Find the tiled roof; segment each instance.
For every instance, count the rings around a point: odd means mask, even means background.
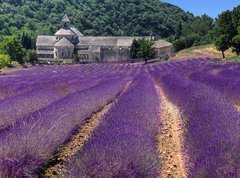
[[[58,35],[62,36],[67,35],[65,36],[75,35],[75,34],[72,30],[68,29],[64,29],[62,28],[56,32],[55,35],[57,35],[58,37]]]
[[[75,28],[73,27],[70,28],[72,32],[79,36],[82,36],[80,37],[84,36],[82,33]]]
[[[54,36],[38,36],[36,44],[36,46],[53,46],[53,45],[56,41],[56,37]]]
[[[80,41],[78,45],[81,46],[87,45],[90,46],[120,46],[127,47],[131,46],[133,40],[136,39],[144,38],[146,39],[150,39],[150,37],[133,37],[109,36],[100,36],[96,37],[92,36],[83,36],[85,37],[80,37],[79,40]]]
[[[64,38],[61,38],[58,42],[54,44],[54,46],[65,47],[74,47],[74,46],[67,38],[63,37]]]
[[[157,40],[159,41],[155,41],[154,46],[156,48],[160,48],[173,46],[171,45],[173,44],[164,40]]]
[[[66,15],[65,14],[61,21],[64,22],[70,22],[70,20],[68,16]]]

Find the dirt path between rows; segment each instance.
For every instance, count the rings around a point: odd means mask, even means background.
[[[161,104],[160,111],[159,111],[162,122],[160,131],[157,137],[158,150],[160,155],[160,157],[162,164],[162,168],[160,173],[161,177],[166,178],[183,178],[187,177],[187,155],[184,151],[183,142],[183,126],[181,122],[181,116],[180,112],[177,107],[168,100],[161,88],[157,85],[155,85],[158,93]]]
[[[239,113],[240,111],[240,105],[235,105],[236,108]]]
[[[99,126],[106,113],[117,103],[119,99],[127,90],[130,86],[132,82],[133,81],[129,81],[121,93],[111,102],[98,112],[94,114],[88,119],[87,119],[85,123],[83,123],[81,127],[69,142],[63,147],[61,149],[57,155],[56,154],[57,160],[58,160],[56,164],[48,168],[44,172],[42,176],[43,177],[64,177],[64,172],[66,172],[65,167],[66,163],[69,162],[74,155],[83,149],[85,142],[92,136],[92,132]]]

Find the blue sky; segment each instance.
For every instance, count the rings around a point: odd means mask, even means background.
[[[179,6],[181,8],[186,11],[192,12],[195,15],[201,15],[205,13],[206,14],[214,18],[218,16],[218,14],[226,10],[231,10],[235,7],[239,5],[240,5],[240,0],[162,0],[162,1]]]

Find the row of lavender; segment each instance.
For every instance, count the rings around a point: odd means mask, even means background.
[[[63,69],[46,69],[46,74],[37,76],[39,72],[33,71],[33,76],[29,75],[27,80],[24,84],[25,75],[15,74],[13,78],[8,81],[9,83],[2,85],[14,88],[14,82],[22,83],[23,89],[29,86],[30,90],[19,93],[15,96],[7,97],[0,102],[2,107],[0,112],[1,116],[0,121],[1,125],[0,138],[0,177],[17,177],[34,175],[41,166],[47,163],[55,151],[70,138],[73,131],[87,118],[93,113],[97,111],[116,97],[122,90],[128,81],[133,79],[137,73],[141,70],[141,66],[130,66],[126,65],[120,66],[101,65],[97,66],[93,65],[78,69],[74,67],[67,68],[62,72]],[[7,76],[3,76],[0,80],[6,80]],[[55,85],[55,79],[59,81],[59,85]],[[41,86],[39,90],[35,85]],[[61,76],[63,79],[63,83],[61,83]],[[34,85],[36,88],[30,88]],[[54,72],[53,76],[49,75]],[[49,73],[48,77],[44,76]]]
[[[133,67],[125,65],[121,66],[100,65],[96,66],[95,65],[91,66],[86,66],[56,67],[42,68],[40,67],[34,68],[27,71],[19,71],[6,76],[0,77],[0,101],[7,98],[12,97],[37,89],[55,86],[57,85],[61,85],[70,83],[80,79],[84,79],[90,76],[93,78],[97,78],[104,74],[109,74],[129,72],[134,72],[131,70],[137,70],[138,66]]]
[[[159,117],[158,108],[160,105],[157,93],[153,83],[147,74],[143,72],[134,81],[132,85],[125,94],[121,96],[121,97],[114,107],[107,113],[103,119],[103,121],[100,125],[94,132],[92,136],[85,145],[84,150],[78,153],[69,164],[65,165],[68,172],[65,173],[65,177],[155,177],[159,176],[161,164],[157,151],[157,147],[155,138],[159,130],[161,121]]]
[[[138,68],[131,70],[127,73],[126,68],[119,67],[118,70],[115,66],[112,70],[108,70],[105,68],[102,70],[96,68],[87,75],[85,75],[83,79],[82,77],[85,73],[79,73],[73,69],[69,71],[67,77],[63,75],[59,74],[53,78],[43,84],[40,82],[36,82],[43,80],[41,77],[35,82],[34,86],[35,88],[32,87],[32,83],[30,84],[22,79],[23,81],[21,87],[24,91],[24,92],[18,87],[18,91],[23,93],[15,96],[15,97],[6,98],[0,102],[0,122],[0,132],[9,125],[13,124],[19,119],[30,114],[31,113],[49,105],[54,102],[72,93],[89,88],[95,85],[99,82],[104,80],[120,78],[123,76],[128,76],[133,77],[137,72]],[[15,84],[9,84],[12,88],[16,88]],[[94,70],[98,70],[98,76],[95,76],[96,71]],[[26,88],[31,89],[27,92]],[[31,80],[31,76],[29,76],[29,80]]]
[[[132,80],[141,69],[142,73],[134,80],[132,85],[105,117],[100,125],[94,132],[92,137],[86,144],[83,151],[78,153],[74,159],[67,165],[68,171],[65,177],[92,177],[96,176],[105,177],[158,177],[161,164],[158,156],[155,138],[160,126],[160,119],[157,111],[160,104],[154,85],[147,73],[137,65],[96,65],[86,65],[82,68],[74,66],[58,69],[54,68],[47,68],[45,72],[50,76],[51,80],[47,81],[49,85],[45,83],[48,78],[44,74],[38,79],[37,72],[33,72],[33,78],[28,80],[26,86],[34,86],[40,83],[44,85],[42,90],[53,91],[59,94],[58,89],[62,90],[65,86],[50,87],[54,80],[66,80],[65,88],[75,88],[61,97],[56,96],[56,100],[52,99],[48,104],[27,112],[24,117],[16,117],[13,126],[7,127],[0,135],[0,176],[25,176],[34,175],[41,166],[46,163],[60,145],[70,138],[71,132],[83,122],[85,118],[90,116],[92,112],[96,111],[118,95],[128,81]],[[239,150],[240,144],[239,121],[240,117],[233,104],[237,104],[236,97],[230,97],[225,91],[218,88],[210,82],[206,83],[207,79],[199,80],[202,74],[213,77],[219,77],[230,81],[226,84],[231,85],[231,80],[239,82],[239,64],[219,65],[218,60],[204,59],[196,59],[194,60],[156,65],[146,67],[151,75],[164,90],[169,99],[177,105],[183,113],[186,130],[185,146],[190,157],[189,172],[190,177],[198,176],[207,177],[233,177],[239,175]],[[21,76],[27,77],[29,70],[21,74],[22,71],[14,74],[6,87],[12,86],[11,82],[21,82]],[[16,102],[17,98],[25,98],[25,91],[15,96],[6,96],[7,100],[13,100],[11,105]],[[30,91],[36,92],[35,101],[37,97],[44,97],[35,88]],[[238,90],[227,90],[230,93],[235,91],[234,96],[237,96]],[[81,90],[81,85],[86,85],[87,90]],[[37,69],[41,73],[43,69]],[[0,80],[6,80],[3,76]]]
[[[240,113],[236,110],[235,105],[239,105],[240,97],[240,63],[230,64],[220,64],[216,61],[209,63],[204,62],[199,65],[188,65],[190,61],[175,64],[171,64],[156,66],[151,66],[148,68],[151,74],[159,85],[162,87],[165,93],[172,102],[178,106],[182,113],[182,117],[185,128],[184,127],[185,138],[184,145],[189,157],[188,170],[188,177],[240,177]]]

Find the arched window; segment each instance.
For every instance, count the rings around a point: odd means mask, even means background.
[[[62,52],[62,58],[64,56],[64,52]]]
[[[64,27],[67,28],[67,23],[64,23]]]

